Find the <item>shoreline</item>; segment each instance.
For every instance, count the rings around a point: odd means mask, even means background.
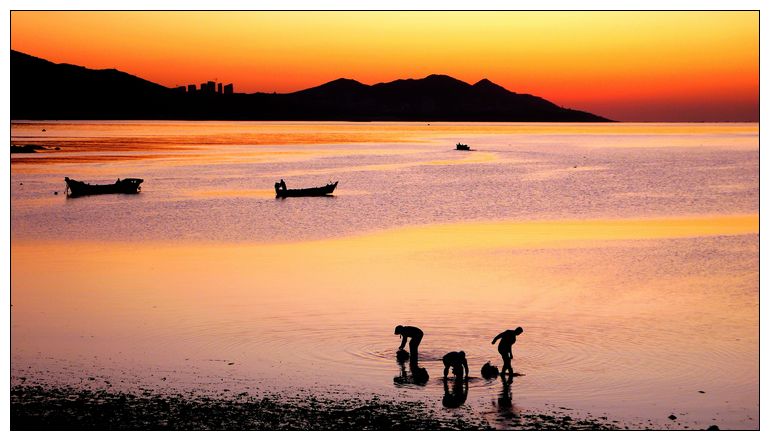
[[[140,395],[127,393],[69,387],[37,386],[13,386],[10,391],[10,430],[359,430],[620,430],[624,427],[597,420],[579,419],[561,413],[519,412],[508,413],[502,426],[494,427],[482,418],[460,417],[451,414],[443,415],[420,402],[384,399],[376,395],[369,399],[338,399],[320,398],[310,395],[288,399],[273,395],[257,397],[242,393],[233,398],[185,397],[179,394],[169,395],[147,392]]]

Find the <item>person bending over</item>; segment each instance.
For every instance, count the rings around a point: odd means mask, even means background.
[[[468,378],[469,372],[466,356],[462,350],[458,352],[450,352],[443,356],[442,360],[444,364],[444,378],[447,378],[450,367],[458,380],[463,377]]]
[[[423,331],[416,327],[412,326],[397,325],[395,329],[394,335],[401,335],[402,339],[401,345],[399,346],[399,350],[403,350],[406,345],[407,339],[410,339],[409,344],[410,357],[412,363],[416,363],[418,358],[418,348],[422,338],[423,338]]]

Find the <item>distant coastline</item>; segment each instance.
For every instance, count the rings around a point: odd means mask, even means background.
[[[114,69],[96,70],[68,64],[59,64],[11,50],[11,120],[165,120],[343,121],[356,122],[392,121],[499,122],[613,122],[607,118],[583,111],[565,108],[537,96],[512,92],[486,79],[472,85],[445,75],[431,75],[422,79],[404,79],[372,85],[366,85],[352,79],[339,79],[313,88],[291,93],[234,93],[234,85],[211,82],[174,88],[169,88]]]

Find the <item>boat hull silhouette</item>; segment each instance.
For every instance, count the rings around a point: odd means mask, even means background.
[[[90,184],[85,182],[79,181],[65,177],[65,181],[67,185],[68,197],[75,197],[91,195],[108,194],[135,194],[140,192],[143,179],[134,178],[118,179],[115,183],[109,184]]]
[[[325,186],[319,187],[295,189],[276,189],[276,198],[297,197],[303,197],[326,196],[330,195],[336,188],[338,181],[337,182],[331,183]]]
[[[469,146],[464,144],[458,143],[456,146],[456,150],[460,150],[469,151],[470,149],[470,147]]]

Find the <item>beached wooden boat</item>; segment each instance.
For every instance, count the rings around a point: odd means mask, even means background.
[[[320,187],[293,189],[287,189],[283,187],[276,186],[276,198],[294,197],[315,196],[328,196],[334,191],[339,181]]]
[[[143,179],[134,178],[118,179],[115,183],[109,184],[90,184],[85,182],[79,181],[65,177],[65,181],[67,185],[68,196],[75,197],[88,195],[109,194],[119,193],[130,194],[134,194],[139,192]]]
[[[463,150],[467,151],[471,149],[470,148],[468,145],[459,143],[456,145],[456,149],[459,150]]]

